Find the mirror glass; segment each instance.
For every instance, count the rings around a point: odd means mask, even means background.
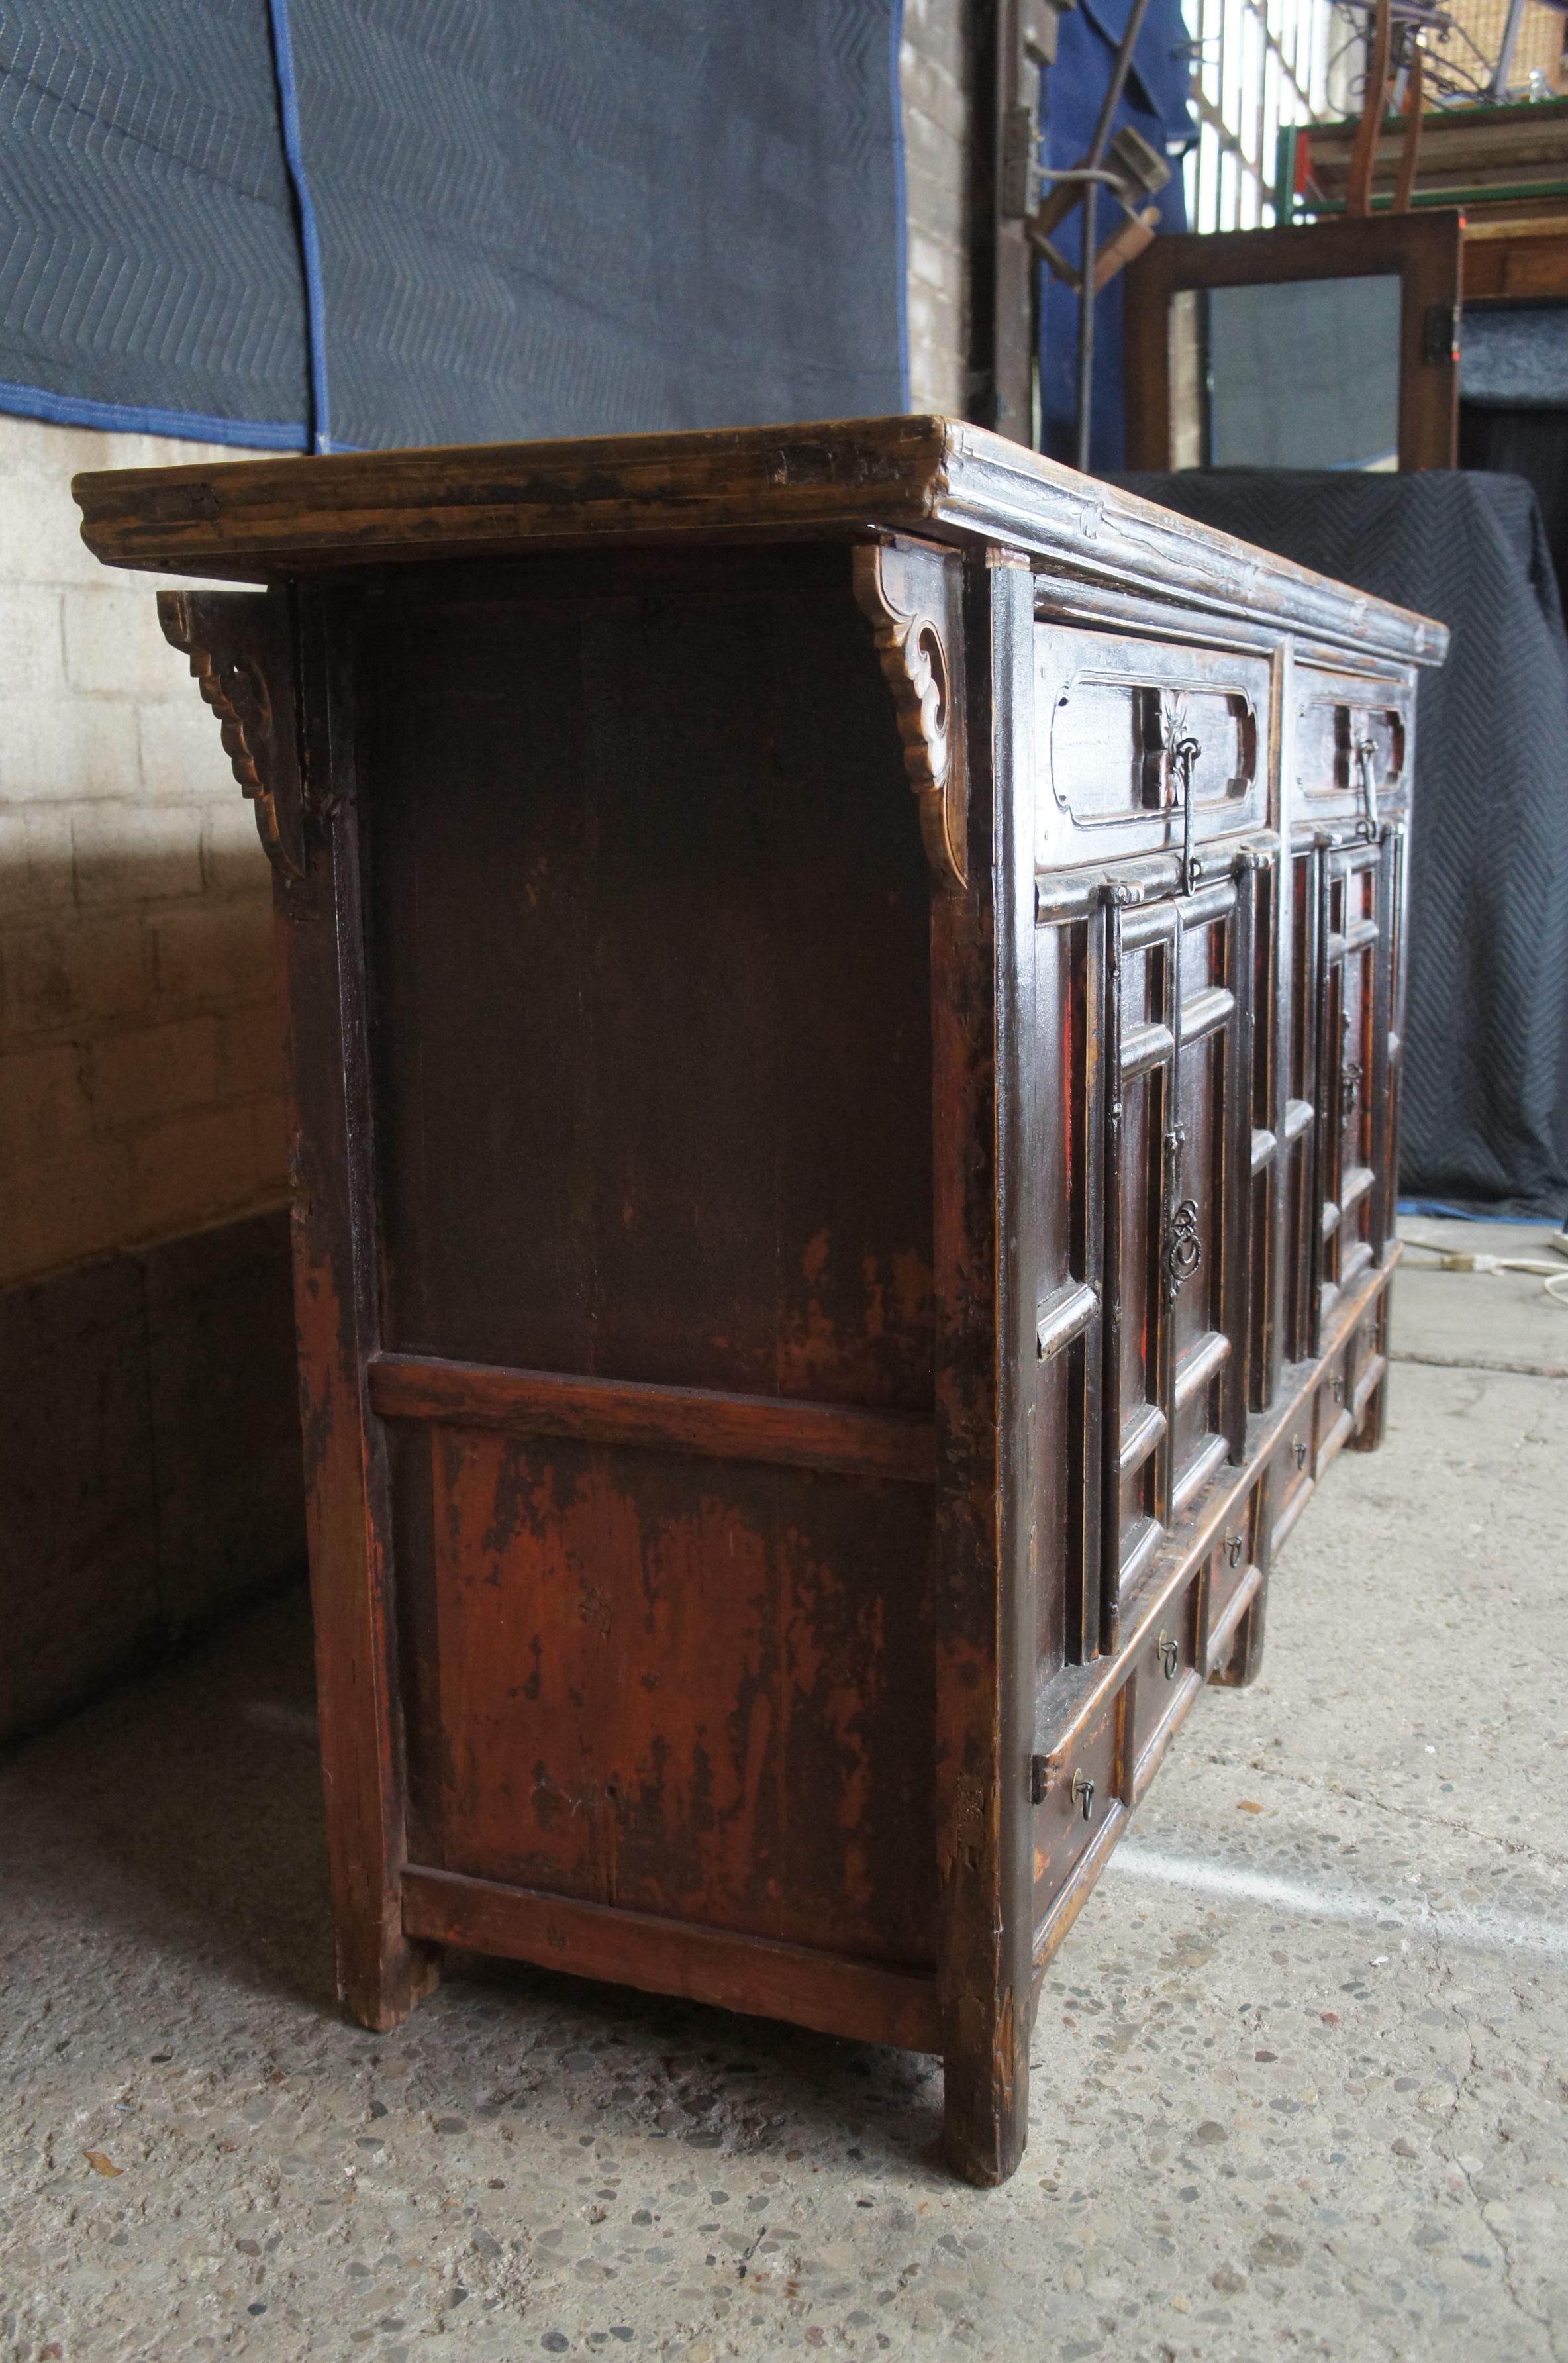
[[[1392,469],[1397,465],[1401,282],[1397,273],[1220,287],[1179,294],[1173,303],[1171,323],[1173,466]]]

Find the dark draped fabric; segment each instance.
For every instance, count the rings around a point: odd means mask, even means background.
[[[1453,471],[1405,475],[1195,471],[1123,475],[1117,481],[1187,515],[1448,624],[1453,638],[1445,667],[1421,675],[1416,747],[1401,1185],[1404,1193],[1494,1212],[1557,1216],[1568,1210],[1568,649],[1548,541],[1529,485],[1517,477]]]
[[[903,405],[903,200],[896,83],[897,0],[11,0],[0,16],[0,74],[7,129],[0,157],[0,407],[53,417],[299,449],[311,421],[312,356],[324,370],[333,444],[379,447],[866,415]],[[286,63],[296,101],[304,196],[319,238],[321,338],[309,344],[300,195],[284,154]]]
[[[1463,468],[1522,476],[1536,494],[1556,571],[1560,598],[1568,585],[1568,407],[1503,407],[1468,403],[1462,397],[1460,407],[1459,457]]]

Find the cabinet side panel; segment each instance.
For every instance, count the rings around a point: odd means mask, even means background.
[[[933,1693],[929,1583],[929,1490],[442,1426],[406,1433],[399,1457],[400,1604],[418,1657],[407,1686],[413,1849],[433,1868],[622,1909],[917,1968],[933,1961],[934,1851],[931,1844]]]
[[[781,558],[775,586],[752,572],[732,597],[680,582],[617,598],[608,560],[602,595],[493,595],[369,603],[361,669],[372,682],[360,749],[371,880],[390,1347],[496,1364],[931,1412],[932,1394],[929,882],[891,705],[840,550],[832,583]]]

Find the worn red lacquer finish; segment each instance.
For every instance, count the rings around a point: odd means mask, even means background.
[[[267,583],[269,593],[163,594],[273,860],[293,1080],[296,1284],[328,1827],[343,1997],[367,2025],[403,2016],[456,1943],[944,2056],[949,2159],[977,2182],[1004,2180],[1022,2154],[1037,1981],[1199,1689],[1256,1670],[1271,1559],[1336,1450],[1376,1439],[1386,1373],[1414,667],[1441,655],[1441,631],[950,422],[917,419],[466,452],[374,455],[81,479],[87,540],[108,561]]]

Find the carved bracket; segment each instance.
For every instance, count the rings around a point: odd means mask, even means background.
[[[956,554],[902,540],[855,546],[852,578],[858,605],[870,622],[884,676],[892,693],[910,782],[919,800],[922,837],[933,873],[944,890],[962,893],[967,883],[967,782],[963,728],[962,561]]]
[[[223,745],[243,793],[255,805],[259,837],[275,871],[286,880],[302,880],[305,873],[303,797],[294,681],[294,652],[288,593],[276,589],[266,593],[159,592],[159,618],[166,639],[187,654],[203,697],[220,720]]]

